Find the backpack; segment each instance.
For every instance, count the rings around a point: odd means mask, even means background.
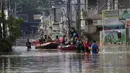
[[[98,53],[98,50],[99,48],[97,44],[92,44],[91,48],[92,46],[92,52],[94,53]]]
[[[92,44],[92,49],[98,49],[98,45],[96,44]]]

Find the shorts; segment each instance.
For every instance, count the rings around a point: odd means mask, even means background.
[[[31,49],[31,46],[27,46],[28,49]]]
[[[87,53],[90,53],[90,50],[87,48],[86,48],[83,50]]]

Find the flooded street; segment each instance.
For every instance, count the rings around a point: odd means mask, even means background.
[[[14,48],[14,53],[12,53],[9,55],[2,55],[0,58],[0,73],[129,73],[130,71],[130,55],[129,50],[123,47],[113,48],[108,47],[102,50],[99,55],[93,55],[89,56],[82,54],[77,54],[73,52],[59,52],[56,50],[35,50],[34,46],[31,51],[27,52],[26,49],[26,47],[20,46],[22,47],[19,46],[15,47]]]
[[[0,0],[0,73],[130,73],[130,0]],[[91,49],[93,53],[97,53],[99,50],[99,54],[91,54],[89,55],[85,53],[75,53],[78,52],[85,52],[90,53]],[[45,50],[38,48],[49,48]],[[64,49],[66,51],[60,51]],[[69,53],[68,50],[72,50]],[[35,48],[36,45],[36,50]]]

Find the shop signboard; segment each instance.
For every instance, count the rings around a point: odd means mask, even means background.
[[[126,43],[126,34],[124,33],[126,33],[125,29],[115,29],[113,30],[104,30],[104,42],[105,44],[112,43],[118,43],[118,42],[122,43]]]
[[[115,24],[120,22],[119,21],[118,14],[119,16],[118,10],[103,10],[102,13],[102,19],[103,25],[117,25]]]
[[[111,43],[111,44],[120,42],[125,43],[126,43],[126,35],[125,24],[119,21],[119,14],[118,10],[103,10],[102,13],[102,19],[103,29],[104,27],[103,31],[104,39],[103,37],[104,41],[104,45],[105,44]],[[130,19],[129,20],[130,22]]]

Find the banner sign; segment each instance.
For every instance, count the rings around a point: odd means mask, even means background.
[[[102,11],[103,17],[104,18],[109,18],[118,17],[119,15],[118,10],[104,10]]]
[[[118,10],[103,10],[102,13],[102,19],[103,25],[117,25],[118,22],[119,24],[119,18],[118,17],[119,15]]]
[[[104,25],[104,30],[108,30],[121,29],[125,29],[125,24],[120,25],[116,26],[118,25]]]
[[[126,41],[126,30],[124,29],[117,29],[115,30],[104,30],[104,42],[105,44],[112,43],[116,43],[120,42],[125,43]]]

